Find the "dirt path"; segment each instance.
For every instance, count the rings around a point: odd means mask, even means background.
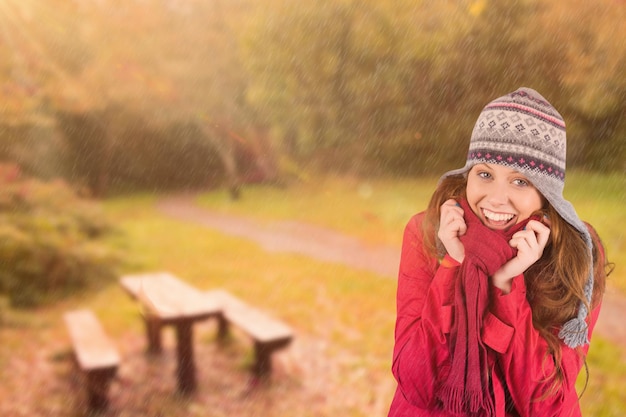
[[[315,226],[296,222],[286,222],[262,223],[246,218],[216,213],[200,208],[193,203],[193,196],[176,196],[158,202],[157,206],[160,211],[174,218],[184,221],[191,222],[231,235],[255,241],[269,252],[291,252],[303,254],[322,261],[345,264],[356,269],[366,270],[395,279],[397,275],[400,248],[385,246],[375,246],[367,245],[355,238]],[[601,313],[596,328],[598,333],[626,349],[626,327],[623,322],[626,317],[626,296],[609,285],[605,294]]]

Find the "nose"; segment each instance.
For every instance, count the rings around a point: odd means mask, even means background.
[[[494,208],[500,206],[507,204],[509,199],[508,196],[508,184],[495,181],[492,185],[489,190],[487,198],[488,201]]]

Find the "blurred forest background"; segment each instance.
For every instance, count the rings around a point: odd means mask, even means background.
[[[114,387],[115,405],[130,415],[384,415],[395,386],[389,371],[393,338],[395,280],[293,254],[272,253],[245,241],[171,219],[157,210],[158,199],[181,192],[196,191],[195,204],[242,217],[316,224],[372,243],[399,245],[406,220],[426,202],[441,172],[462,166],[473,125],[484,104],[521,86],[535,88],[560,111],[568,125],[568,192],[583,218],[593,221],[617,267],[610,283],[626,290],[626,275],[619,267],[626,256],[623,225],[626,186],[626,0],[0,0],[0,415],[75,415],[67,335],[62,323],[62,312],[85,304],[94,309],[125,353],[122,379]],[[223,389],[205,389],[194,404],[170,395],[170,378],[148,378],[136,308],[115,283],[121,271],[170,270],[199,288],[225,287],[288,321],[299,333],[290,355],[295,364],[260,401],[243,402],[236,396],[246,373],[205,371],[201,386],[211,387],[217,374]],[[583,402],[585,415],[625,416],[624,349],[594,335],[589,388]],[[205,343],[196,344],[208,370],[228,356],[213,355]]]
[[[0,160],[18,163],[24,173],[46,179],[59,177],[97,197],[123,191],[213,187],[227,184],[235,197],[242,183],[264,181],[282,181],[330,171],[360,175],[409,176],[439,172],[463,164],[469,132],[481,108],[490,100],[523,85],[537,89],[560,110],[568,124],[568,166],[603,171],[625,170],[626,155],[626,5],[623,0],[569,1],[526,0],[382,1],[366,0],[90,0],[4,0],[0,2]]]

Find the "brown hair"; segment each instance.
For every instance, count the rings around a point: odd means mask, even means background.
[[[603,293],[609,264],[605,262],[601,241],[593,228],[588,225],[592,237],[593,247],[592,251],[594,274],[594,283],[592,305],[588,305],[584,290],[589,274],[589,258],[587,245],[580,232],[564,220],[545,199],[545,207],[540,211],[550,219],[550,238],[541,258],[524,272],[525,281],[527,288],[527,298],[532,310],[533,325],[546,341],[555,364],[555,372],[549,376],[554,382],[548,394],[555,391],[563,381],[564,377],[560,365],[562,356],[561,343],[557,335],[559,328],[567,321],[576,316],[581,301],[586,304],[589,311],[598,304]],[[429,256],[440,258],[445,254],[445,250],[437,237],[441,205],[447,200],[464,198],[467,180],[464,175],[456,175],[442,179],[430,200],[423,222],[423,239],[426,252]]]

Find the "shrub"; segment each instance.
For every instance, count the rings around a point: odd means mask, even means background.
[[[104,243],[103,239],[114,230],[96,203],[80,197],[63,181],[46,182],[21,177],[19,168],[14,165],[0,165],[0,294],[7,296],[12,306],[31,307],[58,300],[74,291],[101,284],[115,277],[115,269],[121,259],[120,255]]]

